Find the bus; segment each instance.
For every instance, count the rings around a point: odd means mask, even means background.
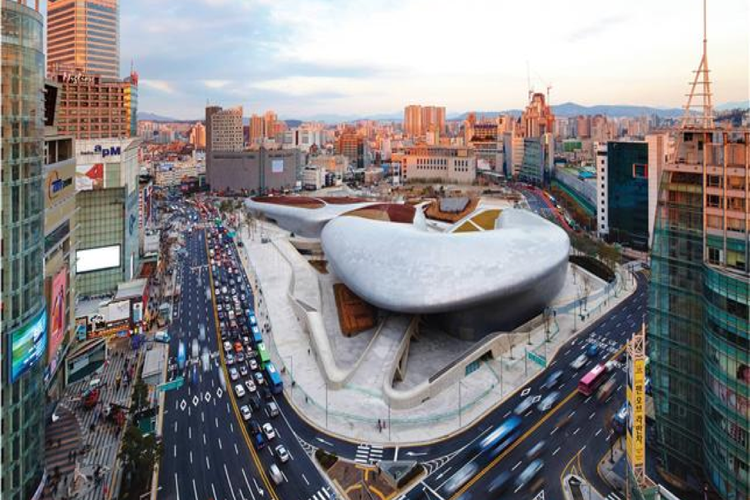
[[[579,381],[578,390],[583,396],[591,396],[596,390],[605,380],[607,373],[605,366],[602,364],[598,364]]]
[[[257,349],[261,366],[263,366],[268,363],[270,363],[270,357],[265,347],[264,343],[261,343],[257,344]]]
[[[257,320],[255,315],[253,312],[249,312],[248,315],[249,321],[251,325],[257,325]]]
[[[491,448],[491,457],[498,455],[518,438],[520,434],[521,418],[516,416],[512,416],[494,429],[485,437],[479,442],[478,446],[480,453]]]
[[[260,330],[257,326],[252,326],[252,337],[255,344],[261,344],[263,341],[262,336]]]
[[[273,363],[269,361],[265,365],[265,370],[267,377],[267,382],[270,389],[273,394],[278,394],[282,393],[283,389],[283,383],[281,377],[275,367]]]

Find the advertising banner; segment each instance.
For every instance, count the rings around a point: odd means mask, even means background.
[[[272,161],[272,173],[283,173],[284,169],[284,161],[282,160],[275,159],[273,160]]]
[[[23,328],[18,330],[11,335],[11,382],[14,382],[29,369],[41,359],[45,352],[47,336],[46,338],[47,320],[46,311],[42,310],[39,314],[30,324]]]
[[[112,246],[78,250],[76,251],[76,270],[77,274],[119,267],[121,263],[121,249],[120,245],[114,245]]]
[[[94,163],[96,164],[78,165],[76,171],[76,191],[82,191],[103,189],[105,187],[104,182],[104,163]]]
[[[645,442],[646,438],[645,434],[646,430],[645,413],[645,359],[633,359],[629,356],[628,371],[628,384],[626,389],[626,393],[628,404],[628,426],[626,438],[628,460],[632,467],[645,466]]]
[[[48,358],[50,362],[55,361],[58,350],[64,338],[66,322],[65,313],[66,306],[65,302],[67,293],[67,268],[63,267],[53,278],[48,305],[49,309],[49,329]]]
[[[116,302],[112,302],[108,305],[107,310],[107,317],[106,319],[108,323],[112,323],[124,320],[130,320],[130,300],[124,300]]]

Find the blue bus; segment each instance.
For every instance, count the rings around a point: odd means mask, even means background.
[[[257,325],[257,321],[256,317],[253,312],[249,312],[251,313],[248,313],[248,317],[250,325]]]
[[[252,326],[252,338],[257,347],[257,345],[263,342],[262,336],[260,330],[257,326]]]
[[[520,436],[521,418],[516,416],[512,416],[499,425],[479,442],[479,448],[480,452],[490,449],[492,449],[491,456],[499,455],[502,451],[515,441]]]
[[[272,362],[268,362],[265,366],[265,369],[267,377],[267,382],[269,387],[274,394],[278,394],[282,393],[283,389],[283,383],[281,377]]]

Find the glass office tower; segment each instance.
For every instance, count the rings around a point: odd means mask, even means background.
[[[37,493],[43,477],[44,463],[44,412],[43,361],[46,345],[46,319],[43,288],[43,227],[44,205],[43,191],[44,131],[43,127],[44,111],[43,95],[44,83],[43,21],[41,14],[23,2],[2,0],[2,233],[2,353],[2,453],[0,498],[11,500],[29,500]]]
[[[666,470],[684,479],[693,478],[710,481],[723,497],[729,500],[745,500],[750,497],[750,346],[750,298],[749,233],[750,132],[746,130],[726,130],[715,128],[683,128],[679,133],[674,158],[666,164],[661,181],[655,226],[650,295],[649,351],[651,360],[659,451]]]

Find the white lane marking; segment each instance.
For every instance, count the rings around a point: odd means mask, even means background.
[[[213,492],[213,498],[215,499],[219,498],[218,497],[216,493],[215,487],[213,481],[211,484],[212,494]]]
[[[190,427],[188,427],[189,439],[192,439],[192,428]]]
[[[173,448],[173,457],[177,458],[176,457],[176,445],[174,445]]]
[[[244,469],[243,467],[242,472],[247,488],[250,493],[251,497],[255,500],[255,497],[249,482],[246,474]]]
[[[208,470],[210,470],[210,466],[209,459],[208,455],[206,455],[205,458],[207,469]]]
[[[507,418],[511,413],[511,411],[508,411],[504,416],[503,414],[503,418]]]
[[[303,472],[303,474],[301,475],[303,479],[307,486],[311,485],[310,484]]]
[[[175,485],[176,495],[177,500],[181,499],[180,498],[178,481],[177,477],[177,473],[175,473],[174,476]]]
[[[580,427],[579,428],[575,428],[577,429],[573,432],[573,435],[575,435],[580,431]]]
[[[558,447],[553,451],[552,456],[554,456],[560,451],[561,447]]]
[[[219,427],[218,422],[218,417],[215,417],[215,425],[217,429]]]
[[[189,460],[192,465],[193,462],[193,458],[192,449],[189,453]]]
[[[550,436],[554,435],[554,434],[559,428],[560,427],[556,427],[550,432]]]
[[[233,500],[236,500],[236,496],[234,492],[233,486],[229,476],[226,464],[222,464],[225,472],[227,483],[228,483]],[[244,474],[244,469],[243,471],[243,476]]]
[[[204,432],[203,437],[203,442],[205,446],[207,443],[206,436]]]
[[[234,448],[237,455],[239,455],[238,448],[236,443],[234,443]]]
[[[596,437],[602,432],[602,428],[601,428],[595,433],[595,437]]]
[[[515,471],[522,463],[522,461],[520,461],[510,470]]]
[[[222,442],[220,438],[216,438],[218,439],[218,446],[221,451],[223,449],[222,444]]]
[[[592,412],[592,413],[588,418],[588,420],[590,420],[595,416],[596,412]]]
[[[177,428],[178,424],[176,420],[174,423],[174,432],[177,433]]]

